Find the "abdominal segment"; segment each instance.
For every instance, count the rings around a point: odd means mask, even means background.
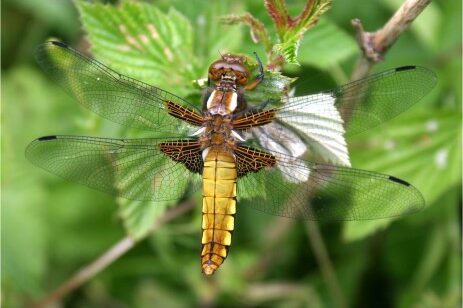
[[[227,256],[234,227],[234,218],[236,211],[236,185],[237,175],[235,159],[232,154],[219,149],[210,148],[205,151],[206,155],[204,159],[203,178],[203,206],[202,210],[203,214],[202,225],[202,243],[201,260],[203,272],[207,275],[212,275],[224,261]]]

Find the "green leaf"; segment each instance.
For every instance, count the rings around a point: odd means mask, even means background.
[[[274,45],[273,52],[277,55],[283,56],[287,64],[298,64],[297,58],[297,54],[300,42],[305,32],[315,26],[319,20],[322,14],[326,12],[331,6],[331,0],[308,0],[303,10],[300,15],[294,18],[290,17],[284,0],[268,0],[265,2],[267,10],[274,22],[280,43]]]
[[[92,53],[104,63],[119,72],[129,76],[172,92],[183,97],[193,94],[196,90],[191,84],[193,80],[206,76],[208,65],[219,56],[218,51],[223,50],[231,50],[239,46],[240,33],[220,24],[216,14],[228,10],[228,5],[222,4],[213,4],[206,6],[202,15],[193,23],[178,11],[171,7],[165,14],[153,5],[144,3],[124,2],[118,7],[99,4],[92,4],[78,0],[77,5],[81,16],[82,22],[92,46]]]
[[[433,204],[436,199],[450,187],[461,182],[461,127],[460,123],[461,111],[453,110],[430,110],[416,110],[393,120],[389,124],[367,134],[358,135],[351,143],[352,148],[351,153],[352,165],[358,168],[380,172],[396,176],[405,180],[419,189],[425,198],[427,205]],[[381,219],[383,220],[347,222],[344,229],[344,237],[350,241],[362,238],[387,225],[395,219]]]
[[[307,32],[304,38],[301,42],[299,49],[300,50],[298,59],[300,63],[325,70],[336,65],[359,52],[358,47],[353,37],[346,33],[334,23],[326,19],[322,19],[314,28]]]
[[[235,10],[240,12],[242,9],[241,4],[234,1],[188,1],[176,0],[178,4],[176,7],[189,16],[194,28],[194,48],[195,54],[200,61],[201,68],[200,73],[205,77],[207,73],[208,66],[220,56],[219,52],[224,53],[226,52],[239,53],[243,52],[242,43],[242,32],[225,24],[220,20],[220,16],[227,14]]]
[[[298,36],[294,36],[285,40],[283,43],[279,43],[274,45],[272,51],[276,54],[282,56],[288,64],[300,64],[297,60],[297,54],[299,47],[300,38],[296,37]]]
[[[286,94],[289,90],[291,84],[295,79],[283,75],[279,72],[267,71],[263,80],[259,86],[254,90],[245,92],[245,97],[247,101],[251,104],[256,104],[263,103],[270,99],[271,100],[280,101],[281,97]]]
[[[170,9],[168,13],[163,13],[152,5],[142,3],[124,2],[118,7],[99,4],[90,4],[79,0],[77,4],[84,27],[91,43],[94,55],[112,68],[121,73],[168,90],[174,90],[177,95],[184,96],[189,93],[187,85],[201,73],[202,69],[193,52],[193,40],[194,34],[190,21],[174,9]]]
[[[242,39],[242,32],[233,27],[228,26],[221,21],[221,16],[235,12],[241,12],[245,9],[243,3],[229,0],[217,1],[195,1],[173,0],[168,0],[164,1],[157,1],[155,6],[166,9],[174,7],[188,17],[194,30],[194,51],[200,62],[204,76],[206,74],[207,66],[219,57],[219,52],[223,53],[228,52],[243,52]]]
[[[135,240],[139,240],[145,236],[151,230],[156,219],[163,214],[168,206],[172,204],[172,202],[160,202],[138,201],[134,201],[120,198],[118,201],[119,207],[119,214],[123,220],[125,228],[130,236]]]

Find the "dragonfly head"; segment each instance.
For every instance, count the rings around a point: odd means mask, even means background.
[[[239,85],[243,85],[247,83],[249,79],[250,74],[248,69],[244,65],[245,60],[246,60],[244,56],[241,56],[229,54],[223,54],[222,58],[212,63],[209,68],[208,75],[209,79],[217,83],[224,81],[232,81]]]

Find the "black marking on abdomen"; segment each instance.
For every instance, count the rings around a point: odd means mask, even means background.
[[[390,180],[397,183],[407,186],[411,186],[409,185],[411,184],[401,179],[397,178],[393,176],[389,176],[389,180]]]
[[[57,139],[57,136],[55,135],[50,135],[52,136],[47,136],[41,137],[36,140],[40,141],[44,141]]]
[[[399,67],[394,70],[398,71],[396,72],[409,70],[416,69],[416,66],[410,65],[408,66]]]

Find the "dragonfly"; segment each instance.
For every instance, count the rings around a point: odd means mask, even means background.
[[[266,75],[257,54],[258,72],[253,77],[243,55],[224,54],[208,68],[208,85],[199,104],[194,104],[167,91],[120,74],[99,62],[80,53],[62,42],[49,41],[37,48],[36,59],[46,74],[60,85],[85,107],[105,118],[125,126],[152,131],[154,138],[120,139],[66,135],[43,136],[33,141],[26,148],[26,157],[34,164],[61,177],[113,195],[129,199],[158,201],[177,200],[186,193],[202,189],[201,267],[204,275],[212,275],[223,263],[228,256],[235,224],[235,214],[240,204],[274,215],[320,221],[365,220],[408,215],[422,209],[425,203],[422,194],[408,182],[394,176],[352,168],[349,159],[345,137],[362,132],[393,118],[417,102],[432,89],[436,82],[436,76],[431,70],[417,66],[405,66],[388,70],[321,93],[296,97],[282,96],[280,104],[249,104],[245,95],[260,86]],[[313,148],[318,148],[330,162],[318,162],[307,155]]]

